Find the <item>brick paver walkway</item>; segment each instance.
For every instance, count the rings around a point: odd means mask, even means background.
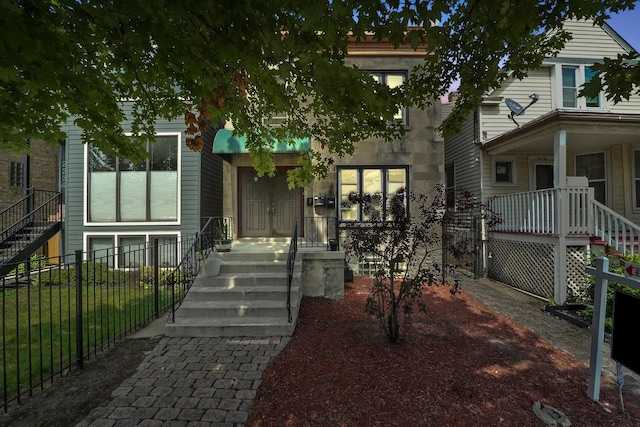
[[[249,409],[253,403],[264,369],[289,341],[289,337],[183,338],[172,338],[164,337],[148,355],[131,378],[127,379],[112,394],[113,399],[108,405],[94,409],[86,419],[75,427],[175,426],[196,427],[230,427],[242,425],[246,422]]]

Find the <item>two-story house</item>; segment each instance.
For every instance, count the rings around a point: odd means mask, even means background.
[[[276,177],[257,177],[252,167],[252,160],[243,145],[242,137],[233,134],[232,128],[221,129],[216,135],[213,150],[225,159],[224,191],[225,216],[237,218],[234,236],[245,237],[264,237],[289,236],[294,223],[298,220],[302,233],[309,232],[305,227],[323,227],[322,219],[335,218],[339,221],[363,221],[367,220],[360,206],[349,201],[349,194],[365,192],[378,195],[383,210],[388,196],[401,189],[409,191],[429,191],[444,180],[443,169],[444,144],[435,130],[440,123],[440,104],[436,101],[430,109],[401,108],[394,117],[405,126],[406,133],[402,139],[390,143],[374,139],[361,141],[352,156],[336,159],[328,178],[314,180],[309,187],[291,190],[287,188],[286,171],[296,165],[296,156],[289,151],[303,150],[310,146],[321,151],[320,145],[312,138],[297,140],[295,146],[283,144],[275,150]],[[371,73],[378,82],[393,87],[404,84],[415,65],[420,65],[426,53],[425,49],[414,50],[410,46],[395,48],[385,41],[377,41],[371,38],[349,45],[346,66],[354,65],[363,71]],[[328,235],[323,231],[324,239]]]
[[[567,21],[564,27],[574,35],[557,56],[546,59],[540,69],[532,70],[524,80],[508,80],[499,88],[487,93],[482,104],[466,122],[462,133],[446,140],[445,156],[446,188],[466,189],[489,204],[502,221],[484,232],[483,268],[490,277],[544,298],[553,298],[558,305],[573,297],[585,283],[585,261],[596,236],[597,240],[621,253],[635,252],[640,220],[640,100],[637,96],[615,105],[601,94],[594,98],[579,97],[580,86],[593,76],[591,65],[603,59],[632,51],[632,47],[608,25],[598,26],[589,21]]]

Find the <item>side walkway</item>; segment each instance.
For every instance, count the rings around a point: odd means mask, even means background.
[[[526,294],[504,284],[487,279],[474,280],[470,279],[463,279],[462,288],[482,300],[494,310],[512,318],[522,325],[534,331],[547,340],[554,346],[571,354],[589,367],[590,357],[591,335],[588,331],[543,311],[544,304],[542,300]],[[617,383],[616,362],[610,358],[610,345],[606,341],[603,350],[603,366],[602,377]],[[640,378],[632,372],[625,368],[625,385],[623,389],[626,394],[640,398]]]

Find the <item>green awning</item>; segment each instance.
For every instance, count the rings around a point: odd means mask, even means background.
[[[217,154],[248,153],[246,146],[247,137],[243,135],[235,135],[232,130],[220,129],[215,135],[213,147],[213,152]],[[287,153],[305,151],[310,148],[310,138],[294,138],[290,140],[275,141],[272,152],[276,153]],[[293,140],[294,144],[289,143]]]

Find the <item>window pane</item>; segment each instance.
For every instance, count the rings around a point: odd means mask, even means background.
[[[89,220],[109,222],[116,221],[116,157],[104,154],[99,148],[92,146],[88,146],[89,158]]]
[[[635,150],[634,152],[635,168],[634,172],[635,174],[635,178],[640,178],[640,150]]]
[[[341,220],[354,221],[358,219],[357,214],[358,204],[352,203],[349,199],[349,195],[352,193],[358,193],[358,171],[354,169],[343,169],[339,171],[340,193],[340,207],[339,211]]]
[[[150,171],[177,171],[177,149],[178,149],[176,136],[156,136],[155,143],[151,144],[150,167]]]
[[[175,236],[161,236],[159,237],[153,236],[151,238],[158,238],[158,260],[160,266],[165,268],[170,267],[174,267],[177,265],[178,255],[178,249],[177,240]]]
[[[576,156],[576,176],[586,176],[590,180],[605,179],[604,158],[604,153],[591,153],[593,154],[581,155]]]
[[[382,175],[381,170],[374,170],[368,169],[363,171],[363,180],[366,205],[363,206],[363,220],[379,220],[383,219],[383,204],[382,181]]]
[[[116,171],[112,172],[94,172],[90,173],[89,187],[90,211],[90,221],[100,221],[109,222],[116,221]]]
[[[568,108],[576,108],[577,106],[577,93],[576,89],[567,88],[563,88],[563,107]]]
[[[147,172],[129,172],[125,171],[120,173],[120,221],[145,221],[147,218],[146,200],[147,186]]]
[[[394,220],[396,215],[402,216],[406,215],[406,194],[405,190],[406,186],[406,169],[389,169],[387,172],[387,201],[386,199],[387,220]]]
[[[112,237],[94,237],[89,239],[88,243],[89,255],[89,259],[98,262],[107,264],[113,266],[113,262],[114,246]]]
[[[138,267],[146,265],[145,248],[145,236],[127,236],[119,238],[118,261],[118,267]]]
[[[599,97],[587,97],[586,100],[586,106],[589,107],[598,107],[600,106]],[[593,69],[592,71],[589,67],[585,67],[585,83],[588,83],[596,73]]]
[[[499,183],[513,183],[512,170],[512,162],[508,161],[496,161],[495,164],[495,181]]]
[[[572,108],[577,107],[577,94],[576,67],[562,67],[563,107]]]
[[[391,75],[387,75],[387,85],[391,88],[395,88],[401,86],[404,82],[404,75],[400,74],[401,75],[397,75],[389,74]]]
[[[150,210],[151,220],[157,221],[160,220],[177,220],[177,172],[165,172],[159,171],[151,173],[150,180]]]

